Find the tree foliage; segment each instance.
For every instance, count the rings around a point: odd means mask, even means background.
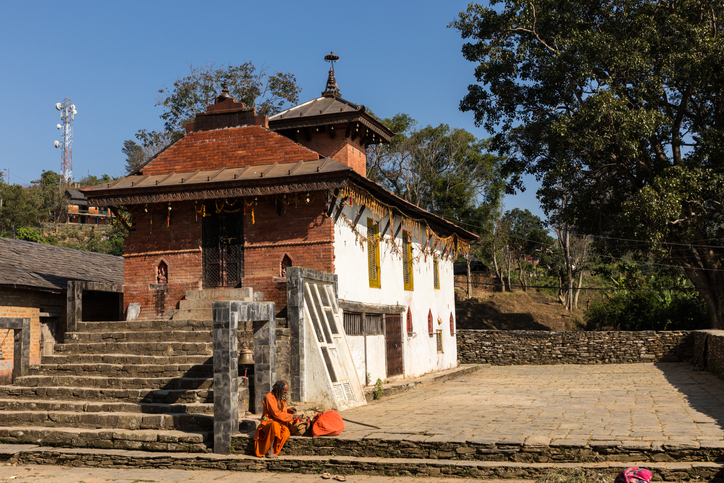
[[[0,229],[15,238],[17,229],[24,226],[35,226],[39,224],[41,218],[41,214],[35,201],[23,187],[19,185],[5,185],[0,194],[2,201],[0,209]]]
[[[298,102],[301,89],[296,83],[296,78],[292,73],[278,72],[272,73],[264,66],[258,68],[249,61],[239,65],[230,65],[217,67],[211,64],[201,67],[190,66],[188,75],[176,79],[171,87],[165,87],[159,90],[155,105],[164,108],[160,117],[164,122],[164,129],[160,131],[142,129],[137,132],[136,137],[141,143],[141,150],[136,149],[131,143],[136,144],[133,140],[125,140],[123,151],[126,156],[126,169],[129,174],[144,162],[171,143],[181,138],[184,134],[186,124],[194,119],[196,114],[204,111],[206,106],[213,104],[215,99],[221,92],[221,84],[226,81],[231,96],[251,107],[256,107],[258,115],[272,115]]]
[[[453,129],[444,124],[417,129],[415,121],[408,114],[398,114],[392,118],[381,120],[396,134],[389,145],[374,145],[368,149],[368,177],[404,199],[476,233],[483,233],[492,229],[491,221],[499,207],[502,198],[504,182],[500,174],[501,159],[487,152],[486,142],[478,139],[464,129]]]
[[[642,257],[655,255],[660,263],[679,265],[706,302],[712,328],[724,328],[724,162],[724,69],[724,23],[724,3],[711,0],[615,0],[607,2],[544,0],[506,0],[498,10],[472,4],[453,24],[467,41],[462,54],[475,64],[476,84],[470,86],[460,108],[474,112],[476,122],[495,134],[490,146],[507,157],[503,172],[512,176],[508,189],[521,189],[521,174],[534,174],[543,182],[539,197],[547,214],[556,211],[559,218],[581,233],[603,235],[603,247],[613,254],[633,250]],[[559,201],[567,196],[569,201],[562,208]]]

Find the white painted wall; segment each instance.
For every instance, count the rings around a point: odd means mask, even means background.
[[[380,258],[381,288],[369,288],[367,259],[367,243],[358,241],[347,220],[355,220],[357,205],[351,208],[347,206],[342,210],[347,218],[340,216],[335,226],[334,236],[335,258],[335,271],[339,277],[339,299],[371,304],[400,305],[411,308],[415,335],[408,338],[404,316],[402,324],[404,346],[403,351],[404,377],[412,377],[457,366],[457,349],[454,335],[450,335],[449,324],[450,314],[455,312],[454,295],[453,262],[439,258],[440,289],[433,289],[433,258],[429,256],[413,263],[414,291],[404,291],[402,257],[385,241],[380,242]],[[430,309],[435,320],[439,317],[443,324],[434,323],[435,330],[442,330],[443,340],[443,354],[438,354],[436,346],[436,338],[428,335],[427,316]],[[384,337],[381,345],[375,344],[375,353],[378,357],[370,357],[368,348],[368,370],[375,382],[378,368],[374,367],[374,372],[369,370],[370,360],[385,360]],[[367,233],[367,217],[380,219],[366,209],[359,219],[356,229],[364,237]],[[413,240],[413,257],[420,252],[420,240]],[[356,360],[361,357],[356,344],[354,349],[350,346]],[[401,248],[401,229],[395,242]],[[389,230],[383,235],[388,242],[391,238]],[[364,373],[360,382],[364,385]],[[397,221],[392,233],[397,230]],[[380,230],[387,222],[383,221]]]

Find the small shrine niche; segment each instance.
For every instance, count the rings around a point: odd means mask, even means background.
[[[168,284],[168,267],[165,261],[161,261],[158,265],[157,270],[157,279],[156,284]]]
[[[293,266],[291,258],[286,254],[285,254],[280,263],[280,276],[282,277],[286,277],[287,269],[292,266]]]

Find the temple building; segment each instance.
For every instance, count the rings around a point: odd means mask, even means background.
[[[366,177],[366,148],[372,144],[388,143],[394,134],[362,107],[342,98],[331,68],[323,95],[269,117],[257,115],[255,109],[233,99],[225,87],[214,103],[187,125],[185,136],[151,159],[134,174],[84,191],[90,205],[110,209],[132,229],[125,242],[124,305],[140,304],[140,319],[172,318],[189,290],[252,287],[256,299],[274,302],[278,320],[299,317],[299,299],[291,300],[289,273],[326,283],[303,290],[303,311],[310,336],[304,340],[291,336],[292,355],[305,352],[294,344],[303,344],[320,357],[317,369],[330,381],[352,378],[354,392],[380,378],[410,377],[457,366],[453,262],[477,236],[396,196]],[[312,365],[297,364],[297,379],[306,377],[300,367],[312,372]],[[293,383],[292,394],[300,395],[299,383]]]

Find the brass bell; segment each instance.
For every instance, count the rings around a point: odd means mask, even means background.
[[[253,352],[248,346],[248,342],[244,341],[240,350],[240,364],[245,365],[243,364],[250,365],[254,364],[253,356]]]

